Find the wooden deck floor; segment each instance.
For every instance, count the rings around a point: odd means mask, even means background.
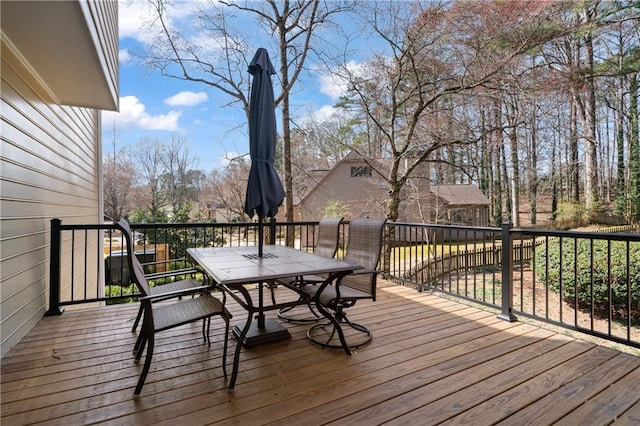
[[[198,325],[182,327],[159,335],[152,367],[140,399],[131,398],[141,366],[134,364],[131,353],[136,336],[130,332],[137,305],[68,311],[59,317],[45,318],[1,361],[1,421],[4,426],[39,423],[67,425],[98,423],[125,425],[165,424],[170,425],[228,424],[249,425],[274,424],[298,425],[337,424],[376,424],[419,425],[445,423],[456,424],[607,424],[616,420],[622,424],[640,424],[640,358],[519,322],[509,323],[497,319],[495,314],[382,281],[377,302],[363,301],[351,310],[351,318],[372,327],[375,340],[350,357],[338,350],[320,349],[305,339],[306,325],[287,324],[293,339],[243,351],[238,381],[234,394],[228,394],[220,365],[222,322],[216,320],[210,347],[201,343]],[[243,313],[231,299],[228,304],[235,316],[233,324],[242,319]]]

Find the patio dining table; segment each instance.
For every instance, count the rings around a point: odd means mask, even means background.
[[[248,347],[288,338],[290,337],[288,330],[274,319],[265,318],[265,311],[275,310],[304,303],[299,301],[270,304],[264,305],[263,285],[283,278],[306,275],[326,274],[327,279],[319,287],[319,289],[362,267],[344,261],[320,256],[289,247],[276,245],[264,245],[262,256],[259,256],[255,246],[190,248],[186,251],[215,282],[218,286],[249,312],[244,326],[235,325],[233,331],[238,340],[234,356],[232,375],[229,384],[229,392],[233,392],[239,368],[240,349],[243,344]],[[249,284],[258,284],[258,303],[255,304],[251,295],[245,286]],[[319,309],[322,314],[340,329],[338,321],[327,310]],[[346,352],[350,353],[341,334],[340,338]]]

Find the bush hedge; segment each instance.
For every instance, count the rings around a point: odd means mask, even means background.
[[[593,240],[593,245],[590,239],[553,238],[549,240],[548,245],[537,246],[535,257],[535,270],[537,278],[554,292],[562,294],[564,300],[573,303],[577,294],[578,307],[592,306],[597,310],[608,310],[610,298],[613,310],[626,309],[629,294],[632,310],[636,310],[640,305],[640,243],[629,242],[629,270],[627,274],[627,242],[611,241],[609,252],[607,240]],[[560,256],[561,240],[562,242],[562,260]]]

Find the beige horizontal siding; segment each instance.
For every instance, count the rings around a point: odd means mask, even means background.
[[[0,171],[0,209],[2,216],[0,228],[0,276],[1,350],[3,355],[27,333],[46,311],[48,302],[50,219],[58,217],[65,223],[94,223],[100,220],[99,173],[100,167],[99,110],[49,104],[43,92],[32,85],[27,66],[18,62],[19,55],[2,54],[1,98],[2,124],[0,159],[2,164]],[[98,268],[98,256],[91,266]]]
[[[98,56],[102,62],[103,70],[108,81],[108,85],[114,99],[118,99],[119,74],[118,51],[118,4],[117,0],[101,0],[101,1],[80,2],[86,19],[94,37],[94,43],[100,52]]]

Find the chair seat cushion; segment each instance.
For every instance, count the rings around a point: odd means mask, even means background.
[[[214,315],[224,315],[230,318],[231,314],[227,311],[220,300],[215,297],[208,294],[203,294],[198,297],[180,300],[181,301],[168,304],[159,304],[153,307],[153,318],[155,331],[159,331],[185,324]]]
[[[351,301],[361,299],[370,299],[373,297],[370,293],[357,289],[360,280],[356,278],[357,279],[343,279],[340,286],[340,299],[346,301]],[[329,285],[324,289],[320,295],[320,301],[323,305],[332,306],[335,302],[337,295],[336,287],[333,285]],[[306,286],[301,288],[301,291],[313,297],[314,297],[319,287],[313,286]],[[362,278],[366,281],[370,281],[370,278],[361,277],[357,278]]]

